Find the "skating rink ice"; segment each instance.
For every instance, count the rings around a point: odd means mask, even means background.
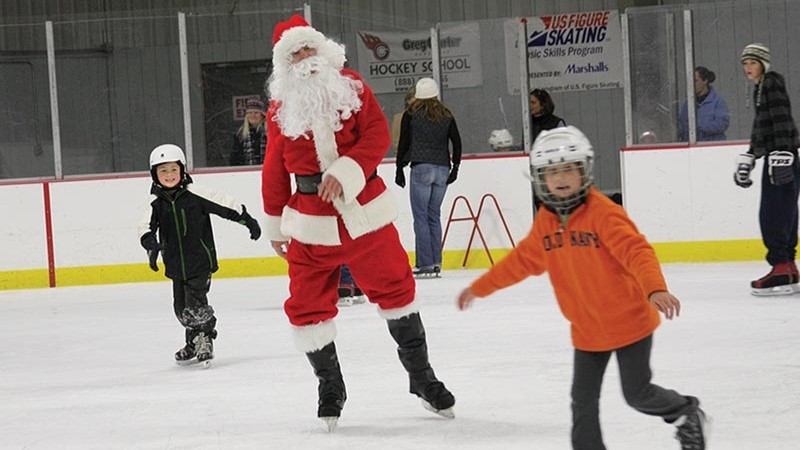
[[[2,325],[0,384],[0,449],[473,449],[569,449],[572,354],[568,326],[559,311],[547,277],[533,278],[478,302],[469,311],[459,312],[454,305],[457,293],[483,271],[445,271],[443,279],[418,281],[418,298],[427,332],[432,365],[456,397],[455,420],[445,420],[424,410],[417,398],[408,393],[407,379],[385,325],[370,303],[342,309],[337,319],[339,353],[349,397],[337,430],[329,435],[316,417],[316,380],[305,357],[294,349],[282,305],[287,293],[287,277],[214,280],[210,298],[219,320],[214,363],[209,370],[174,365],[173,354],[182,344],[183,331],[172,314],[171,285],[167,282],[0,292],[0,318]],[[663,322],[655,335],[652,363],[655,384],[698,396],[714,423],[709,448],[741,450],[798,449],[800,438],[800,297],[758,298],[750,296],[748,281],[766,272],[765,262],[725,264],[676,264],[663,266],[671,290],[683,303],[681,318]],[[601,418],[606,446],[611,450],[677,450],[674,429],[657,418],[640,414],[624,404],[615,359],[611,360],[601,396]]]

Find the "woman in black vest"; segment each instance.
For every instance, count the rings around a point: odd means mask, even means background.
[[[442,253],[441,205],[448,185],[456,180],[461,159],[462,150],[461,141],[455,119],[449,109],[438,99],[439,87],[432,78],[423,78],[416,83],[414,101],[402,116],[397,158],[396,184],[404,188],[406,183],[403,169],[406,165],[411,164],[410,199],[414,222],[416,261],[414,272],[415,276],[422,277],[439,276],[441,271]],[[452,143],[452,159],[448,142]]]
[[[566,126],[565,120],[553,114],[555,107],[551,97],[548,92],[542,89],[535,89],[530,92],[531,133],[531,142],[534,141],[541,131],[554,129],[554,128]]]

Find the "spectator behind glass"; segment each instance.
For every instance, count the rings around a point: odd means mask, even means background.
[[[246,105],[246,115],[241,126],[234,135],[233,150],[230,155],[230,165],[261,165],[263,161],[263,157],[266,141],[265,135],[264,118],[265,105],[262,100],[254,97],[247,100]]]
[[[565,120],[553,114],[555,107],[553,102],[548,92],[542,89],[535,89],[530,92],[531,133],[531,142],[535,141],[541,131],[554,129],[554,128],[566,126]]]
[[[415,86],[411,86],[406,92],[404,100],[404,109],[393,116],[391,126],[391,145],[390,149],[392,154],[396,154],[400,135],[402,117],[404,113],[410,106],[414,99],[415,91]]]
[[[694,81],[696,112],[697,141],[722,141],[726,140],[725,132],[728,128],[730,115],[726,101],[711,85],[717,79],[713,72],[702,66],[698,66],[694,72]],[[686,101],[681,107],[678,124],[679,132],[678,141],[683,142],[689,141],[688,122],[688,107]]]

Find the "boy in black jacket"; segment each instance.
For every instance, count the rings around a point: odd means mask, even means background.
[[[238,222],[249,229],[251,239],[256,240],[262,235],[258,222],[248,214],[244,205],[238,205],[232,198],[220,193],[196,187],[185,169],[185,155],[177,145],[166,144],[155,147],[150,156],[150,165],[153,182],[151,190],[152,197],[150,214],[144,218],[138,230],[142,246],[147,250],[150,267],[153,271],[158,271],[157,258],[161,251],[167,277],[173,280],[174,313],[185,329],[186,345],[175,354],[177,364],[187,364],[198,362],[207,364],[213,357],[213,341],[216,337],[216,318],[212,307],[208,303],[207,294],[210,288],[211,276],[218,268],[210,214],[215,214],[226,219]]]

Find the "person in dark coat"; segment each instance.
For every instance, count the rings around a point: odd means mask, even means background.
[[[555,107],[551,97],[548,92],[542,89],[533,89],[530,93],[531,132],[531,142],[534,142],[541,131],[554,129],[554,128],[566,126],[565,120],[553,114]]]
[[[770,50],[763,44],[755,43],[747,46],[742,52],[741,60],[745,76],[756,85],[754,95],[755,114],[748,152],[738,156],[735,164],[734,181],[739,187],[748,188],[753,184],[750,175],[756,159],[764,158],[761,182],[761,194],[759,216],[762,238],[767,251],[766,260],[773,267],[767,275],[751,282],[753,295],[782,295],[800,292],[798,271],[795,260],[798,237],[798,195],[800,191],[800,164],[798,160],[799,135],[791,111],[791,104],[787,92],[784,77],[778,73],[770,70]]]
[[[230,155],[230,166],[245,165],[261,165],[263,161],[263,157],[265,149],[266,140],[265,136],[266,130],[264,123],[265,113],[265,107],[264,102],[257,98],[249,98],[246,103],[246,115],[242,124],[234,135],[233,142],[233,149]]]
[[[153,271],[158,271],[157,258],[161,251],[166,277],[172,279],[174,313],[185,329],[185,346],[174,355],[177,364],[186,364],[210,361],[213,357],[213,341],[217,334],[215,327],[217,320],[207,298],[212,274],[218,270],[218,264],[210,215],[214,214],[226,219],[240,223],[248,228],[251,239],[257,240],[262,233],[258,221],[249,215],[244,205],[236,203],[230,196],[195,186],[185,168],[186,160],[181,148],[170,143],[155,147],[150,156],[150,165],[152,179],[150,209],[138,226],[141,245],[147,250],[150,267]]]

